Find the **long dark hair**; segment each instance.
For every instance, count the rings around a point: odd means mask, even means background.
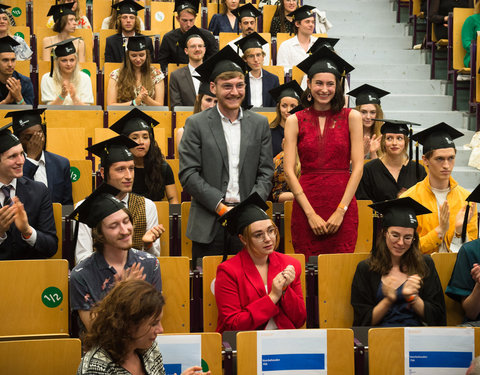
[[[345,105],[344,86],[343,87],[344,78],[340,79],[337,75],[334,75],[336,84],[335,94],[330,103],[331,107],[331,111],[334,113],[339,113]],[[311,94],[311,90],[307,87],[307,89],[303,93],[301,97],[301,103],[304,108],[310,107],[313,105],[314,101],[313,97],[311,97],[311,100],[308,100],[309,95]],[[308,77],[310,81],[316,74]]]
[[[153,135],[153,131],[148,131],[150,139],[150,147],[144,158],[145,179],[145,183],[147,187],[148,196],[151,200],[156,201],[162,200],[165,195],[165,188],[163,185],[164,181],[162,173],[164,169],[164,164],[167,163],[164,156]]]

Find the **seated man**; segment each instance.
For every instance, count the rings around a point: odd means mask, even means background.
[[[138,10],[144,9],[144,7],[132,0],[125,0],[111,6],[117,10],[118,17],[117,26],[117,33],[107,38],[105,48],[105,62],[122,62],[125,57],[125,50],[126,42],[130,36],[141,36],[140,31],[140,25],[137,16]],[[147,47],[150,53],[153,62],[154,56],[153,46],[151,38],[146,38],[147,42]]]
[[[0,38],[0,104],[13,104],[22,105],[24,104],[33,105],[34,99],[34,94],[32,82],[29,78],[15,71],[16,57],[13,47],[17,46],[20,44],[9,36]]]
[[[69,160],[59,155],[45,151],[46,137],[45,121],[42,121],[41,115],[46,109],[36,109],[11,112],[7,113],[5,117],[12,117],[13,130],[15,135],[19,138],[26,156],[25,164],[23,166],[23,172],[25,176],[35,181],[41,182],[49,188],[50,196],[52,202],[57,202],[63,205],[73,205],[72,192],[72,186],[70,178],[70,165]]]
[[[89,310],[107,294],[117,281],[129,278],[139,278],[144,279],[154,285],[157,290],[161,292],[161,277],[158,259],[147,253],[132,249],[133,226],[131,214],[121,201],[114,197],[121,192],[110,185],[103,184],[80,204],[69,217],[78,221],[94,230],[94,254],[81,262],[72,270],[70,278],[70,303],[72,311],[78,311],[79,318],[88,331],[92,321]],[[152,243],[160,237],[163,229],[159,226],[155,226],[142,236],[145,243]]]
[[[0,129],[0,202],[2,206],[0,210],[0,260],[35,259],[47,258],[56,254],[58,241],[56,234],[52,205],[47,187],[41,183],[33,181],[23,176],[23,165],[25,160],[22,146],[19,139],[8,129],[10,124]]]
[[[132,216],[134,228],[133,237],[133,244],[131,247],[141,250],[145,250],[156,256],[160,256],[160,241],[156,240],[152,243],[143,243],[143,237],[145,232],[158,226],[158,218],[156,206],[150,199],[131,193],[134,179],[134,155],[128,150],[139,145],[136,142],[122,135],[110,139],[87,148],[87,150],[100,157],[100,172],[104,181],[120,191],[115,197],[123,202],[126,208],[128,208]],[[82,260],[92,254],[93,249],[92,230],[85,223],[79,223],[78,238],[76,242],[75,258],[77,264]],[[164,230],[161,224],[162,234]]]
[[[445,123],[440,123],[412,136],[412,139],[423,145],[423,162],[428,171],[427,177],[403,193],[400,197],[410,197],[426,206],[432,213],[419,217],[419,223],[417,231],[420,237],[420,250],[424,253],[458,251],[461,245],[461,233],[466,206],[465,201],[469,192],[458,184],[451,176],[455,163],[456,149],[453,140],[462,136],[463,134]],[[478,238],[477,213],[470,216],[467,231],[469,240]]]

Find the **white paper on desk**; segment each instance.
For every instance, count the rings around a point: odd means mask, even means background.
[[[201,335],[169,335],[164,334],[157,336],[156,341],[163,358],[163,362],[166,374],[167,375],[172,375],[176,373],[179,375],[189,367],[201,365]]]
[[[443,375],[464,375],[474,356],[474,328],[461,328],[451,327],[439,328],[413,327],[411,328],[405,328],[405,374],[409,375],[413,374],[418,375],[428,374]]]
[[[257,331],[257,375],[284,375],[288,374],[303,375],[327,375],[327,341],[326,330],[321,329],[307,330],[291,330]]]

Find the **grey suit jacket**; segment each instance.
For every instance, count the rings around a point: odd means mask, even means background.
[[[188,66],[178,69],[171,73],[169,85],[170,105],[172,109],[176,106],[194,106],[195,102],[196,96],[193,80]]]
[[[228,154],[226,142],[220,116],[216,106],[189,117],[186,122],[185,129],[179,148],[179,156],[180,162],[179,179],[184,189],[192,196],[192,200],[186,234],[191,240],[202,243],[210,243],[221,226],[217,221],[218,216],[215,212],[218,203],[224,198],[229,180]],[[245,110],[241,122],[241,138],[240,147],[239,178],[240,198],[243,200],[256,191],[262,198],[266,200],[272,188],[273,162],[270,131],[267,118],[261,115]]]

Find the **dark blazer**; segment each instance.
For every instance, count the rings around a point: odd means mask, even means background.
[[[125,49],[123,46],[123,38],[121,33],[118,33],[106,38],[105,55],[105,62],[123,62],[125,54]],[[150,52],[151,61],[154,62],[154,53],[153,46],[151,38],[147,37],[147,47]],[[137,36],[141,36],[143,34],[137,34]]]
[[[274,88],[279,86],[279,78],[275,75],[263,69],[262,70],[262,97],[263,107],[275,107],[276,103],[270,94],[269,91]],[[245,81],[247,85],[246,88],[245,102],[249,105],[251,105],[251,95],[249,79],[249,74],[245,74]]]
[[[52,202],[57,202],[63,205],[73,205],[72,192],[72,186],[70,178],[70,167],[69,160],[59,155],[44,151],[46,172],[47,176],[48,188]],[[23,175],[33,180],[38,167],[32,163],[26,158],[23,168]]]
[[[32,247],[21,238],[21,234],[12,222],[10,229],[6,232],[7,238],[0,245],[0,260],[38,259],[47,258],[53,256],[57,250],[58,242],[55,225],[51,200],[47,187],[42,183],[33,181],[25,177],[17,178],[16,195],[23,204],[27,215],[30,226],[36,230],[37,234],[36,244]]]
[[[171,73],[170,78],[169,84],[170,106],[172,109],[176,106],[194,106],[196,97],[195,89],[192,76],[191,76],[189,67],[188,66],[178,69]]]
[[[179,155],[180,163],[179,178],[184,190],[192,196],[192,200],[186,234],[191,240],[201,243],[210,243],[221,226],[217,221],[216,206],[224,198],[229,180],[228,151],[220,116],[216,106],[187,118],[183,137],[179,147]],[[241,122],[241,137],[239,163],[239,187],[240,197],[242,201],[255,191],[266,201],[272,188],[273,169],[273,162],[270,131],[267,117],[245,110]]]

